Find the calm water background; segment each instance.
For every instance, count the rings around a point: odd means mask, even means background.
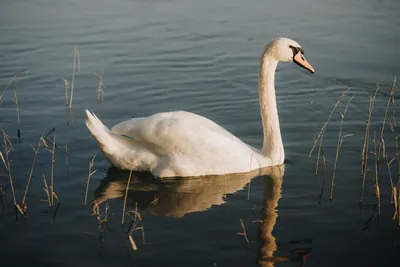
[[[400,38],[398,30],[400,2],[387,0],[330,0],[273,1],[269,0],[231,1],[136,0],[94,1],[15,1],[3,0],[0,9],[0,80],[3,88],[14,73],[26,70],[27,75],[13,81],[19,92],[21,142],[16,136],[17,127],[12,90],[6,91],[0,111],[0,125],[16,143],[10,155],[17,197],[21,201],[33,155],[30,145],[36,143],[43,130],[55,128],[58,144],[55,167],[55,190],[62,203],[54,220],[44,200],[42,172],[50,178],[50,153],[43,151],[39,156],[28,198],[28,220],[22,219],[16,222],[8,180],[4,168],[0,169],[0,182],[6,191],[0,216],[0,256],[5,266],[29,264],[41,266],[187,266],[257,266],[266,247],[276,245],[273,261],[285,261],[275,266],[299,266],[301,257],[296,249],[311,250],[305,266],[386,266],[398,256],[400,241],[391,217],[393,213],[386,170],[381,180],[382,214],[365,224],[373,212],[375,204],[371,182],[367,185],[366,200],[363,211],[358,208],[360,189],[359,166],[364,127],[368,111],[368,97],[375,89],[377,81],[381,81],[381,92],[377,97],[375,126],[378,131],[392,80],[400,73],[398,58]],[[89,160],[99,150],[84,125],[84,108],[92,109],[108,127],[131,117],[146,116],[157,112],[183,109],[211,118],[251,145],[261,147],[262,137],[257,90],[258,63],[264,44],[280,35],[295,39],[303,46],[306,56],[317,71],[313,77],[292,64],[279,64],[276,85],[282,134],[287,158],[282,186],[271,178],[257,177],[252,180],[249,198],[246,178],[223,178],[232,188],[221,186],[221,180],[159,183],[149,179],[131,186],[128,202],[132,209],[137,201],[145,224],[146,244],[141,244],[139,231],[134,236],[140,250],[135,253],[124,247],[128,225],[120,226],[122,202],[120,197],[128,174],[108,171],[108,162],[101,156],[97,157],[95,167],[98,171],[92,178],[89,188],[89,198],[104,196],[110,205],[108,226],[103,239],[99,239],[98,224],[89,207],[83,208],[83,196]],[[324,142],[329,169],[324,192],[319,200],[324,177],[314,177],[314,160],[307,159],[315,131],[328,116],[340,93],[350,86],[349,96],[355,95],[345,119],[344,132],[354,134],[346,140],[341,151],[333,205],[329,201],[330,180],[340,116],[335,112]],[[82,70],[76,74],[73,115],[66,110],[64,87],[61,77],[71,80],[74,44],[78,44]],[[104,103],[98,103],[96,96],[98,79],[93,73],[104,72]],[[243,219],[251,245],[249,249],[243,236],[236,234],[242,231],[239,218]],[[387,130],[388,153],[394,157],[394,136]],[[257,220],[270,221],[278,215],[277,221],[262,228]],[[64,144],[68,144],[69,168],[66,172]],[[158,206],[150,203],[157,196],[167,204]],[[269,226],[272,236],[262,235]],[[273,266],[265,258],[263,266]]]

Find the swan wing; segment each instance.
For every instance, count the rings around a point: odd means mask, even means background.
[[[172,153],[195,157],[204,157],[211,153],[223,154],[240,153],[244,150],[249,150],[250,148],[238,138],[214,122],[202,116],[193,113],[182,111],[175,111],[173,112],[158,113],[148,117],[130,119],[114,126],[111,130],[114,134],[119,134],[133,140],[159,156],[166,155]]]

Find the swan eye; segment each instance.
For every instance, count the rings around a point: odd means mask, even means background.
[[[295,47],[291,45],[289,45],[289,48],[291,48],[293,52],[293,58],[300,52],[302,56],[301,55],[302,60],[305,60],[303,56],[304,54],[304,50],[300,47]]]

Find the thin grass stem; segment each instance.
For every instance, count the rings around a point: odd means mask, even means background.
[[[123,206],[122,219],[121,223],[124,224],[125,213],[126,207],[127,197],[130,183],[132,174],[132,170],[131,169],[129,176],[125,192],[124,202]]]
[[[69,108],[72,109],[72,105],[74,92],[75,74],[76,70],[76,65],[78,65],[78,73],[80,70],[80,58],[79,51],[77,45],[75,45],[74,48],[74,61],[72,75],[71,88],[70,97]]]
[[[340,149],[343,143],[345,137],[350,136],[351,135],[348,135],[342,136],[342,132],[344,119],[349,105],[352,100],[355,97],[353,96],[352,96],[345,106],[343,113],[341,113],[341,121],[338,136],[338,140],[336,148],[336,154],[335,159],[333,172],[331,184],[330,198],[331,202],[333,198],[334,186],[335,178],[337,170],[337,166],[339,155]]]
[[[88,174],[88,178],[86,183],[86,187],[84,201],[84,207],[86,207],[87,201],[88,190],[89,190],[90,179],[93,174],[97,172],[97,170],[92,171],[92,167],[94,166],[94,162],[97,155],[96,153],[92,158],[91,162],[89,164]]]

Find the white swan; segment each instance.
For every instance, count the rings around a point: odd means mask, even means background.
[[[261,58],[259,76],[259,94],[264,137],[263,146],[261,150],[251,147],[223,128],[212,121],[199,115],[183,111],[160,113],[148,117],[131,119],[117,124],[110,130],[93,114],[86,110],[87,119],[86,124],[90,132],[109,161],[115,166],[121,169],[140,171],[148,171],[158,177],[178,177],[216,175],[246,172],[265,167],[283,164],[284,160],[284,151],[281,136],[274,84],[275,71],[279,61],[292,61],[314,73],[312,66],[305,60],[303,50],[299,44],[293,40],[286,38],[278,38],[267,45]]]

